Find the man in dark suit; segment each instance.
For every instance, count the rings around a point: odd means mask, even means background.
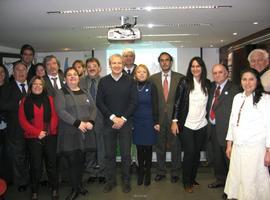
[[[86,171],[92,174],[91,175],[87,182],[91,182],[95,181],[95,176],[99,177],[98,178],[99,183],[105,183],[105,154],[104,137],[103,139],[104,133],[104,122],[103,116],[99,109],[97,109],[97,116],[95,120],[95,123],[94,130],[96,134],[97,152],[88,152],[86,156]],[[101,76],[100,77],[101,68],[99,60],[95,58],[90,58],[86,60],[86,67],[87,75],[82,77],[80,81],[80,88],[86,91],[94,100],[96,103],[96,95],[98,86]]]
[[[171,161],[172,165],[171,172],[171,182],[174,183],[178,181],[179,177],[181,162],[181,149],[180,142],[178,137],[173,135],[170,128],[171,125],[173,108],[175,100],[175,95],[178,83],[183,76],[182,74],[174,72],[171,69],[173,63],[173,59],[171,55],[166,52],[162,52],[159,57],[158,60],[162,71],[151,76],[150,81],[156,85],[158,91],[159,105],[159,117],[160,131],[157,138],[157,143],[155,147],[157,158],[157,174],[154,181],[159,181],[165,178],[166,174],[166,151],[169,145],[171,152]]]
[[[5,111],[8,128],[7,141],[7,145],[11,152],[10,156],[12,161],[13,169],[14,183],[18,185],[18,189],[21,193],[26,190],[29,179],[29,174],[27,165],[26,152],[25,141],[23,131],[19,123],[18,118],[18,112],[20,100],[26,95],[28,87],[27,84],[27,66],[20,61],[14,63],[13,68],[13,75],[14,79],[9,82],[3,89],[3,95],[0,102],[1,110]]]
[[[226,156],[226,138],[228,127],[231,109],[234,96],[239,92],[239,88],[230,81],[228,79],[228,70],[224,65],[220,64],[215,64],[212,69],[213,83],[209,93],[207,108],[209,124],[208,129],[208,133],[211,143],[212,150],[213,156],[213,163],[216,181],[208,185],[209,188],[213,188],[224,187],[228,170],[229,162]]]
[[[46,56],[43,61],[43,64],[46,69],[47,74],[44,78],[45,84],[47,91],[50,96],[55,96],[55,90],[58,90],[62,88],[64,84],[64,78],[62,73],[60,73],[60,66],[59,62],[55,56],[53,55],[48,55],[50,56]]]
[[[131,117],[136,107],[137,101],[137,96],[136,85],[133,79],[122,72],[123,66],[122,56],[118,54],[114,54],[109,59],[109,63],[112,73],[102,78],[99,82],[96,101],[98,109],[100,110],[104,118],[104,138],[105,150],[106,172],[106,184],[103,191],[106,193],[111,191],[116,184],[116,146],[119,142],[121,159],[122,169],[123,192],[127,193],[131,191],[130,178],[130,172],[131,154],[130,156],[132,130]]]
[[[122,53],[124,67],[123,72],[124,73],[133,77],[134,76],[134,72],[137,65],[135,63],[134,65],[135,59],[135,51],[133,49],[129,48],[125,49],[124,49]]]

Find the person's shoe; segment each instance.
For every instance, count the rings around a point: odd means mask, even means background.
[[[210,184],[208,184],[208,188],[213,189],[221,187],[224,187],[224,183],[222,183],[217,181],[215,182],[214,182]]]
[[[155,178],[155,181],[158,182],[164,179],[165,179],[166,176],[165,175],[161,175],[157,174]]]
[[[21,185],[18,187],[18,191],[21,192],[25,192],[26,191],[28,186],[26,185]]]
[[[129,183],[125,183],[123,186],[122,192],[123,191],[125,193],[129,193],[131,191],[131,187]]]
[[[192,187],[200,187],[200,184],[198,182],[194,181],[193,180]]]
[[[100,184],[105,184],[106,182],[106,178],[104,177],[100,177],[99,176],[98,181]]]
[[[222,195],[222,200],[227,200],[227,196],[224,192]]]
[[[31,200],[38,200],[38,194],[36,193],[32,193],[32,195]]]
[[[52,200],[58,200],[59,198],[59,194],[57,190],[53,190],[52,193]]]
[[[71,193],[64,199],[67,200],[74,200],[78,197],[80,193],[78,189],[74,190],[76,189],[72,189]]]
[[[177,176],[171,176],[171,183],[176,183],[179,179],[179,177]]]
[[[113,188],[114,186],[115,188],[116,184],[110,183],[106,183],[103,189],[103,192],[106,193],[110,192]]]
[[[149,186],[151,183],[151,172],[146,172],[144,180],[144,184],[145,186]]]
[[[96,177],[89,177],[87,181],[88,185],[90,183],[94,183],[96,181]]]
[[[84,196],[88,194],[89,193],[87,189],[82,186],[84,185],[80,185],[78,188],[80,194]]]

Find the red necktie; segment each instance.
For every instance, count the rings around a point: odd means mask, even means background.
[[[164,74],[165,78],[163,82],[163,92],[166,103],[167,101],[169,92],[168,83],[168,78],[167,80],[168,74]]]
[[[212,104],[212,106],[210,112],[210,118],[212,121],[215,120],[215,111],[214,110],[218,102],[218,98],[220,95],[220,86],[218,86],[215,91],[214,96],[214,100]]]

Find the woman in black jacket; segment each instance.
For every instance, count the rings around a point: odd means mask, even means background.
[[[203,60],[199,57],[195,57],[190,60],[187,72],[186,77],[182,79],[179,83],[178,88],[176,93],[176,97],[173,115],[173,120],[171,128],[173,134],[179,135],[182,143],[184,152],[183,165],[183,181],[184,187],[186,192],[193,193],[193,186],[200,186],[196,181],[196,177],[198,166],[199,166],[200,152],[205,142],[207,121],[206,116],[206,108],[208,97],[208,90],[210,82],[207,78],[207,72],[205,64]]]

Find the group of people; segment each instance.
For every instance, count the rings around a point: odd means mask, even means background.
[[[222,199],[265,200],[270,197],[270,178],[268,168],[270,164],[270,121],[268,115],[270,111],[269,82],[269,54],[264,50],[256,49],[251,52],[248,58],[250,65],[240,74],[242,90],[228,79],[228,68],[222,64],[215,64],[212,68],[213,83],[207,77],[207,69],[202,57],[195,57],[190,60],[186,75],[172,71],[173,58],[168,52],[162,52],[157,58],[162,72],[151,75],[145,64],[135,65],[135,52],[131,49],[125,49],[122,54],[110,55],[109,62],[111,73],[103,77],[100,76],[101,68],[98,58],[88,58],[85,63],[78,59],[62,73],[57,57],[50,55],[45,57],[43,63],[32,64],[35,52],[32,46],[24,45],[21,50],[21,60],[13,64],[13,74],[10,78],[5,66],[0,66],[1,156],[1,176],[8,182],[15,182],[20,192],[25,191],[30,181],[32,193],[31,199],[38,199],[38,189],[45,163],[52,199],[58,199],[59,175],[62,179],[69,174],[71,190],[65,199],[72,200],[88,193],[82,181],[84,172],[97,174],[100,182],[106,182],[102,192],[109,193],[116,185],[116,148],[119,143],[121,159],[122,190],[126,193],[131,192],[131,143],[136,145],[138,166],[137,185],[151,185],[152,153],[156,151],[157,163],[155,181],[159,182],[166,178],[167,169],[166,160],[166,152],[171,151],[171,161],[170,180],[172,184],[178,182],[182,160],[181,155],[183,150],[182,179],[185,192],[191,193],[200,185],[196,178],[200,160],[200,152],[206,149],[208,158],[213,164],[216,180],[208,185],[209,188],[225,187]],[[8,167],[12,167],[12,174],[6,172]]]

